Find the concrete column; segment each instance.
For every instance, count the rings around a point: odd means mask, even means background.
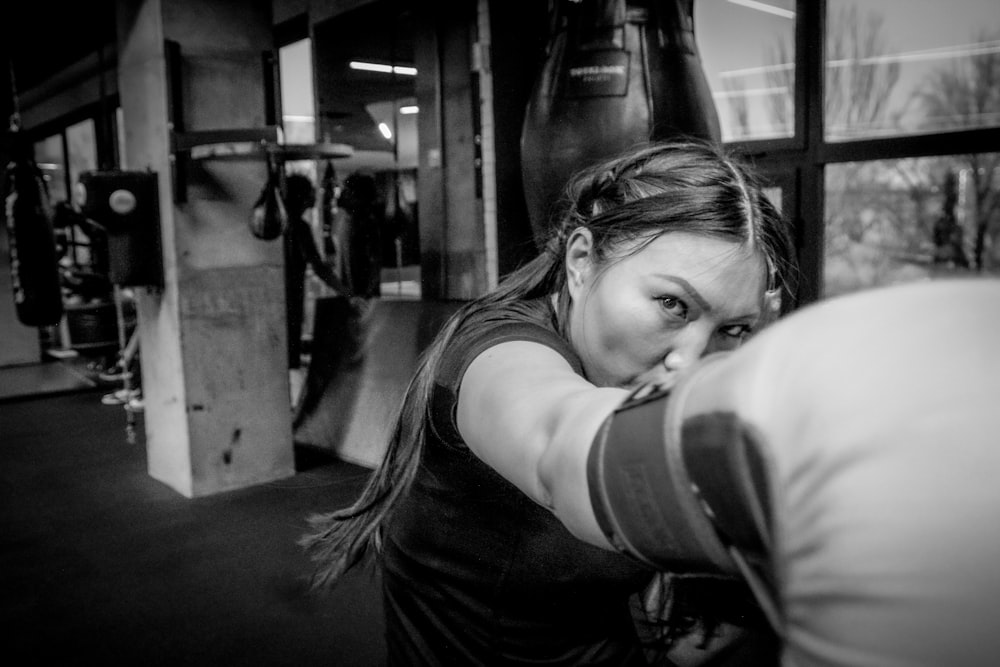
[[[262,160],[189,162],[184,201],[175,199],[172,172],[170,109],[180,110],[186,131],[258,128],[265,126],[265,91],[262,52],[272,47],[270,2],[230,0],[118,0],[119,88],[124,120],[126,165],[130,169],[149,169],[158,173],[165,277],[164,289],[139,288],[137,294],[149,474],[190,498],[287,477],[294,472],[286,346],[282,243],[259,241],[251,235],[246,222],[267,173]],[[177,42],[181,54],[178,85],[171,87],[166,42]]]
[[[474,111],[481,102],[473,85],[472,38],[476,23],[476,3],[467,0],[461,4],[437,5],[432,3],[420,6],[414,13],[414,50],[417,69],[416,94],[421,111],[418,119],[420,228],[422,293],[425,299],[467,300],[482,295],[489,286],[482,194],[479,190],[480,171],[476,162],[478,129]]]

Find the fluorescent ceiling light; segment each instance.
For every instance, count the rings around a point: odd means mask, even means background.
[[[396,66],[384,64],[359,61],[350,61],[349,66],[351,69],[384,73],[392,73],[413,76],[417,74],[417,68],[410,66]]]
[[[794,19],[796,14],[792,11],[769,4],[755,0],[728,0],[730,3],[739,5],[785,18]]]
[[[384,122],[380,122],[378,125],[379,130],[386,140],[391,140],[392,136],[392,133],[388,125]]]
[[[403,106],[399,107],[399,113],[403,115],[415,114],[419,112],[418,106],[414,105]]]

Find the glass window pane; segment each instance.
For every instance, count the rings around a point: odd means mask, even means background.
[[[128,169],[126,156],[125,135],[125,125],[122,107],[118,106],[115,111],[115,126],[116,146],[119,168],[124,170]]]
[[[384,298],[420,298],[420,274],[419,209],[417,198],[419,110],[416,97],[418,79],[436,75],[418,71],[415,61],[417,41],[427,37],[415,27],[413,11],[406,5],[383,0],[366,4],[316,24],[313,31],[318,119],[317,135],[327,141],[352,146],[353,155],[335,161],[339,190],[335,237],[348,277]],[[368,238],[351,235],[366,226],[379,232]]]
[[[281,96],[282,120],[285,142],[291,144],[307,144],[316,142],[315,127],[315,116],[311,43],[311,39],[304,39],[279,49],[279,64]]]
[[[774,206],[779,214],[783,213],[782,209],[783,205],[784,192],[782,187],[778,186],[772,186],[764,188],[765,195],[773,206]]]
[[[82,172],[97,170],[98,166],[95,132],[95,123],[93,119],[87,119],[66,128],[66,136],[68,151],[68,159],[71,187],[75,187]],[[88,267],[93,260],[90,250],[91,241],[87,229],[80,226],[74,226],[67,230],[71,244],[71,257],[78,266]],[[79,202],[73,201],[74,206],[78,206]]]
[[[1000,275],[1000,153],[835,164],[826,168],[826,197],[824,278],[823,295],[830,296],[877,286],[955,275]]]
[[[837,141],[889,135],[914,134],[1000,125],[1000,12],[994,0],[828,0],[826,32],[825,129],[826,140]]]
[[[49,137],[36,143],[34,147],[34,154],[35,160],[42,172],[49,191],[50,201],[54,203],[67,200],[66,171],[66,165],[61,133]]]
[[[97,151],[95,135],[95,125],[93,119],[88,119],[67,127],[66,134],[68,153],[68,161],[71,183],[75,184],[81,172],[97,170]]]
[[[724,141],[789,137],[794,133],[793,117],[795,0],[699,0],[695,5],[695,30],[700,53],[719,116]]]

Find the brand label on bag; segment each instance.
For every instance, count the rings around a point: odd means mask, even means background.
[[[565,80],[564,93],[567,98],[578,98],[616,96],[623,96],[627,95],[630,53],[619,50],[604,50],[578,53],[570,61]]]

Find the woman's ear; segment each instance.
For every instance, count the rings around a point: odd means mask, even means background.
[[[583,227],[578,227],[570,235],[567,241],[565,260],[567,276],[567,284],[571,296],[576,296],[585,282],[593,267],[593,238],[590,230]]]

